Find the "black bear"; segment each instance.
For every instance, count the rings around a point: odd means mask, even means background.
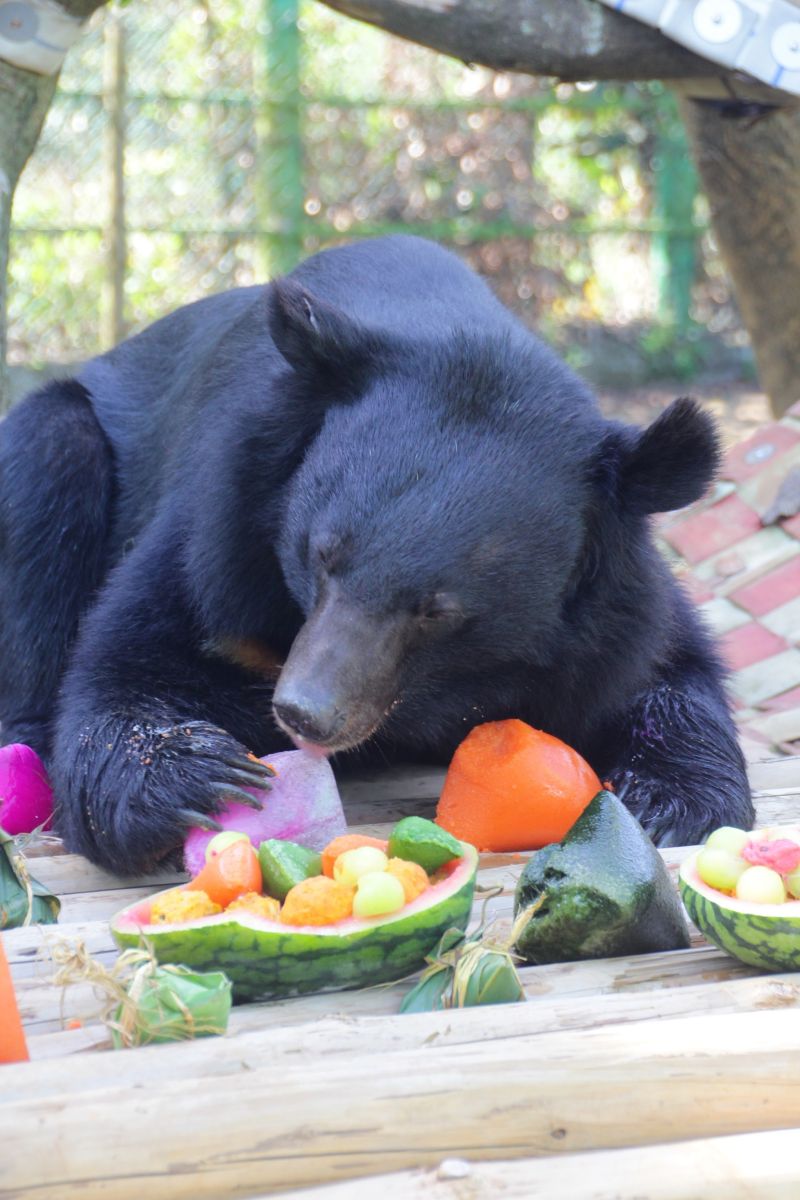
[[[710,420],[691,401],[677,400],[644,432],[602,417],[585,385],[496,300],[486,285],[450,253],[416,237],[389,237],[322,252],[271,285],[241,289],[184,307],[61,382],[50,383],[16,407],[0,426],[0,716],[5,741],[25,741],[37,749],[51,768],[58,800],[57,825],[68,847],[115,871],[140,871],[176,849],[193,823],[213,827],[215,811],[243,785],[264,783],[265,770],[246,753],[266,754],[293,742],[330,753],[444,762],[478,722],[516,715],[581,750],[660,844],[693,843],[721,822],[749,827],[754,815],[713,643],[652,544],[648,516],[696,500],[712,478],[719,452]]]

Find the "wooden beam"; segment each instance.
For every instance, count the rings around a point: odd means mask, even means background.
[[[793,105],[797,99],[758,83],[746,83],[737,75],[683,48],[654,29],[591,0],[507,0],[501,4],[488,0],[321,0],[332,9],[470,63],[480,64],[498,70],[557,77],[563,80],[630,80],[659,79],[675,83],[691,81],[691,94],[716,95],[730,99],[732,94],[774,103]]]

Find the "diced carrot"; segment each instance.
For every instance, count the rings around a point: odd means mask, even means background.
[[[602,786],[597,774],[577,752],[556,738],[515,718],[476,726],[458,748],[448,770],[437,811],[436,822],[459,839],[474,844],[478,849],[500,851],[534,849],[561,840]]]
[[[199,874],[186,885],[186,890],[203,891],[214,903],[225,907],[238,896],[248,892],[262,892],[263,881],[257,853],[249,840],[241,840],[232,843],[220,853],[211,857]]]

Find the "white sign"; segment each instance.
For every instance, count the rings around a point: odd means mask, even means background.
[[[800,8],[789,0],[599,0],[606,6],[657,28],[667,36],[701,56],[727,68],[741,70],[759,81],[800,96]]]
[[[17,67],[45,75],[55,75],[60,69],[67,51],[81,34],[84,22],[72,16],[53,0],[0,0],[0,58]]]

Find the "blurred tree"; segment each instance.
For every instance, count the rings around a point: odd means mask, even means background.
[[[22,171],[36,144],[56,87],[57,73],[41,74],[14,65],[0,57],[0,212],[0,413],[9,405],[6,369],[6,306],[11,208],[15,189]],[[9,42],[22,41],[28,31],[27,22],[37,20],[36,12],[26,4],[4,5],[6,12],[0,15],[7,24],[1,31]],[[59,9],[69,17],[84,21],[108,0],[60,0]]]
[[[800,111],[792,96],[741,77],[678,46],[657,31],[590,0],[508,0],[502,5],[489,5],[483,0],[335,0],[321,0],[331,8],[462,60],[502,70],[558,77],[563,80],[664,80],[679,89],[699,171],[709,200],[713,225],[754,349],[761,381],[778,416],[800,398],[800,316],[786,300],[794,294],[800,263]]]

